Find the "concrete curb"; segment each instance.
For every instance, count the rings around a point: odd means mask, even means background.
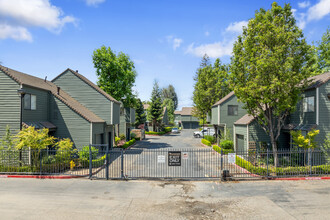
[[[89,175],[83,176],[52,176],[36,175],[0,175],[0,178],[25,178],[42,179],[64,179],[81,178],[86,177]]]
[[[330,177],[292,177],[288,178],[268,178],[271,180],[287,180],[291,181],[304,180],[330,180]]]

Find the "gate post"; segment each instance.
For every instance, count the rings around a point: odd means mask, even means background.
[[[109,144],[107,144],[106,149],[106,156],[105,160],[106,166],[106,174],[105,172],[106,176],[106,179],[109,180]]]
[[[93,178],[92,177],[92,155],[91,144],[89,144],[89,179]]]
[[[222,172],[223,168],[223,150],[221,147],[221,155],[220,162],[221,164],[220,165],[222,166],[220,167]]]
[[[121,177],[123,180],[124,176],[124,156],[123,149],[121,149]]]
[[[268,180],[269,172],[268,166],[269,164],[269,150],[267,147],[267,172],[266,177]]]

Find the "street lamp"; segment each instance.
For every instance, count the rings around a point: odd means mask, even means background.
[[[22,130],[22,122],[23,116],[22,118],[23,110],[23,99],[26,93],[24,89],[21,88],[17,90],[17,92],[21,99],[21,101],[20,106],[21,104],[20,113],[20,130]]]

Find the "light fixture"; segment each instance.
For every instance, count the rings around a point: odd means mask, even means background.
[[[27,93],[26,92],[25,90],[21,88],[22,89],[18,89],[17,92],[17,93],[19,96],[23,96]]]

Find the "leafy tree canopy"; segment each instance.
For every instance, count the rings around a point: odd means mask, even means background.
[[[163,111],[161,99],[161,91],[160,89],[157,81],[155,81],[154,84],[152,92],[150,105],[149,110],[149,115],[153,124],[153,128],[155,132],[156,130],[156,129],[159,125],[162,118],[162,111]]]
[[[162,107],[167,107],[167,111],[169,122],[173,123],[174,121],[174,103],[172,99],[168,98],[164,99],[163,102]]]
[[[178,98],[176,93],[175,90],[174,86],[170,84],[167,88],[163,88],[162,91],[162,100],[164,101],[166,99],[171,99],[173,102],[174,106],[174,110],[177,109],[178,105]]]
[[[315,74],[321,74],[330,71],[330,29],[328,28],[326,32],[323,34],[322,39],[318,44],[319,44],[316,48],[316,54],[317,60]]]
[[[276,140],[278,139],[281,129],[288,114],[294,110],[302,90],[302,84],[306,84],[314,62],[312,48],[307,44],[302,32],[297,26],[289,4],[285,4],[283,8],[274,2],[270,10],[261,9],[255,13],[255,17],[249,20],[248,27],[243,29],[243,34],[239,36],[234,45],[233,52],[233,56],[231,60],[231,84],[236,95],[241,102],[243,102],[248,113],[255,117],[263,129],[270,135],[273,151],[277,150]],[[275,165],[277,165],[277,160],[275,157]]]
[[[124,106],[129,107],[133,107],[135,102],[135,97],[133,93],[132,88],[134,86],[136,75],[135,67],[133,62],[128,55],[122,52],[116,53],[112,51],[110,47],[101,46],[101,48],[94,50],[93,55],[93,62],[96,69],[96,73],[98,77],[97,85],[102,89],[113,97],[117,100],[123,102]]]

